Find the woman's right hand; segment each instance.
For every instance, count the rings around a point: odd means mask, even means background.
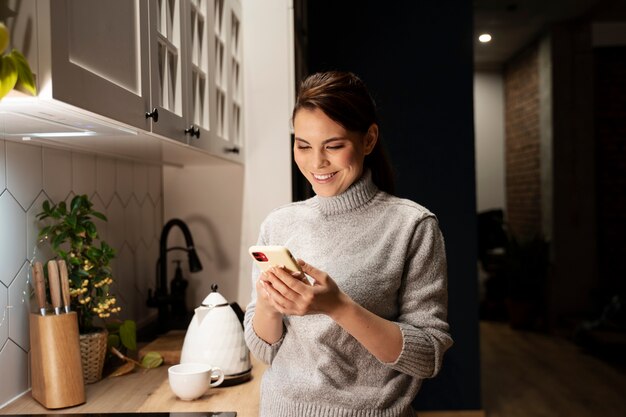
[[[264,314],[271,316],[282,316],[282,314],[275,308],[268,291],[264,282],[265,273],[261,273],[258,278],[256,282],[257,304],[257,311],[261,310],[260,311]]]

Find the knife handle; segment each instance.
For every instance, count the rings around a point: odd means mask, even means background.
[[[52,304],[56,314],[60,314],[61,299],[60,286],[58,266],[56,261],[52,260],[48,262],[48,279],[50,288],[50,292]]]
[[[43,267],[41,262],[35,262],[32,269],[33,272],[34,286],[38,305],[41,315],[46,315],[46,293],[44,277],[43,271]]]
[[[71,296],[70,298],[69,279],[67,266],[65,261],[61,259],[57,261],[58,266],[60,275],[61,288],[61,292],[63,304],[66,313],[70,311],[70,304]]]

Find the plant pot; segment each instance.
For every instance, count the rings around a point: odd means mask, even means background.
[[[80,346],[83,375],[85,384],[89,384],[94,383],[102,379],[102,373],[106,355],[107,347],[107,341],[108,333],[106,329],[102,329],[95,332],[84,334],[80,334]]]

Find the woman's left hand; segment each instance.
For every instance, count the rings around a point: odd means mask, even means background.
[[[347,302],[347,295],[341,291],[335,282],[327,273],[323,272],[301,260],[297,260],[304,272],[315,280],[313,286],[308,282],[302,273],[291,273],[286,269],[278,267],[272,268],[263,274],[264,286],[275,309],[286,315],[326,314],[331,316]]]

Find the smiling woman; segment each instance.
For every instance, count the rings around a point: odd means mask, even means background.
[[[442,236],[435,216],[419,204],[392,195],[391,169],[382,150],[374,103],[363,82],[351,72],[327,72],[312,75],[302,83],[294,111],[294,160],[317,194],[313,198],[281,207],[273,211],[262,224],[258,244],[287,246],[298,259],[303,272],[289,272],[284,266],[253,272],[254,291],[244,320],[246,340],[252,352],[270,366],[262,377],[260,416],[332,415],[351,416],[412,416],[411,402],[425,379],[435,376],[439,371],[444,353],[452,343],[448,330],[445,250]],[[314,279],[311,286],[303,280],[303,273]]]
[[[372,124],[364,135],[359,132],[350,132],[329,117],[321,110],[317,108],[311,110],[303,109],[298,112],[294,120],[294,129],[299,135],[295,137],[294,152],[294,159],[300,170],[310,183],[317,195],[328,197],[342,193],[362,175],[365,156],[371,153],[377,141],[378,135],[378,128],[376,124]]]

